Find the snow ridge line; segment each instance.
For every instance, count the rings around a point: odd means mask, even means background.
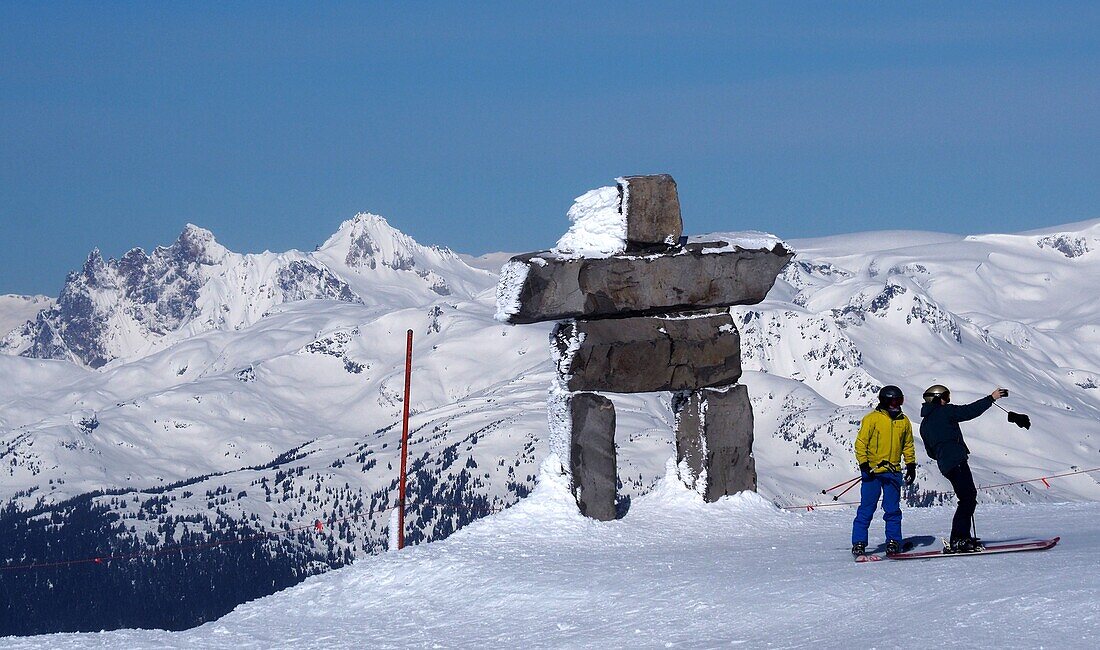
[[[1042,482],[1048,490],[1050,486],[1048,479],[1058,478],[1100,471],[1100,467],[1095,468],[1022,480],[977,487],[977,490],[984,490],[1034,482]],[[809,504],[794,506],[781,506],[781,509],[788,510],[801,510],[812,511],[818,508],[855,505],[859,505],[860,501],[851,501],[847,502],[824,503],[816,504]]]
[[[112,561],[154,557],[171,553],[181,553],[267,539],[272,539],[311,529],[320,534],[326,526],[332,527],[338,523],[376,515],[398,509],[400,504],[343,517],[323,520],[317,519],[312,523],[294,527],[279,531],[272,531],[230,539],[204,543],[157,548],[139,552],[89,557],[79,559],[50,562],[0,566],[0,571],[31,570],[50,568],[61,568],[84,564],[102,564]],[[440,501],[423,501],[413,504],[406,504],[410,508],[433,505],[440,506],[452,506],[456,504]],[[488,511],[495,513],[503,511],[505,507],[491,506]]]

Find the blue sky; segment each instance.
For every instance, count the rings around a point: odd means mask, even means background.
[[[933,3],[564,2],[219,4],[0,3],[0,293],[57,293],[68,270],[78,268],[93,247],[114,258],[131,248],[171,244],[187,221],[210,229],[233,251],[312,249],[358,210],[379,213],[423,243],[446,245],[461,252],[522,251],[550,247],[568,226],[564,215],[574,197],[621,174],[668,172],[678,180],[687,233],[758,228],[788,238],[894,228],[965,232],[1016,231],[1100,217],[1100,3]]]

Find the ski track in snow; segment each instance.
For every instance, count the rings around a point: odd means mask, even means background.
[[[996,556],[853,564],[846,545],[853,511],[794,513],[778,510],[755,494],[743,493],[709,505],[667,476],[650,495],[638,499],[624,519],[606,524],[581,518],[560,479],[543,473],[535,494],[507,511],[475,523],[444,541],[364,559],[353,566],[310,579],[284,592],[241,606],[221,620],[179,633],[128,630],[95,634],[68,634],[4,640],[8,648],[58,648],[489,647],[541,648],[654,647],[932,647],[964,644],[985,647],[1088,647],[1100,632],[1100,574],[1095,570],[1100,541],[1100,504],[993,505],[978,509],[980,533],[989,540],[1060,534],[1063,541],[1053,550]],[[905,534],[933,534],[949,525],[951,508],[906,509]],[[881,518],[872,525],[872,544],[881,541]]]

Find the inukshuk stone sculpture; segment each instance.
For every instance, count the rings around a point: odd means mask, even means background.
[[[574,224],[553,250],[515,256],[503,267],[498,288],[497,320],[513,324],[560,320],[551,336],[551,352],[557,371],[548,402],[552,450],[563,463],[582,514],[601,520],[615,519],[616,490],[615,411],[611,401],[600,393],[672,391],[679,478],[710,502],[728,494],[757,488],[753,455],[753,417],[746,387],[737,383],[741,375],[740,338],[727,307],[761,302],[792,255],[775,237],[755,233],[703,242],[682,238],[682,221],[676,186],[670,175],[620,177],[615,187],[598,188],[578,198],[568,215]]]

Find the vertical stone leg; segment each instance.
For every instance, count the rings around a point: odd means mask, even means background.
[[[757,481],[754,458],[752,454],[753,434],[753,417],[746,387],[742,385],[677,392],[673,397],[673,408],[676,418],[677,461],[680,478],[688,487],[702,494],[706,502],[712,502],[723,496],[746,490],[756,491]]]
[[[614,520],[616,515],[615,506],[617,484],[617,469],[614,439],[615,425],[615,409],[610,400],[595,393],[583,392],[572,393],[558,389],[551,391],[550,417],[551,431],[551,451],[557,454],[571,478],[570,484],[582,514],[603,521]]]

